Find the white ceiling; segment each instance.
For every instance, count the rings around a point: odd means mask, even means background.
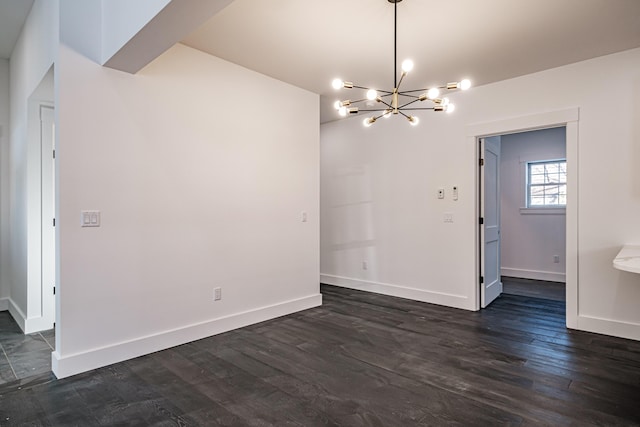
[[[485,84],[640,46],[640,0],[403,0],[398,6],[398,63],[411,56],[415,63],[414,70],[403,84],[405,90],[470,78],[475,85]],[[340,96],[330,87],[331,79],[338,77],[360,85],[392,90],[393,83],[393,5],[386,0],[236,0],[184,40],[185,44],[240,65],[322,95],[321,121],[333,120],[336,114],[329,105]]]
[[[27,16],[33,4],[34,0],[0,0],[0,59],[8,59],[18,38]]]

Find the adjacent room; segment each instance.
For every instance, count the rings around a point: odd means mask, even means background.
[[[295,0],[0,0],[0,425],[563,425],[640,425],[640,167],[640,2],[633,0],[447,0],[326,0],[314,3]]]

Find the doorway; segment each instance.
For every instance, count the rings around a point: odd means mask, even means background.
[[[566,326],[575,329],[577,325],[578,281],[577,237],[578,233],[577,196],[578,192],[578,130],[579,108],[570,109],[519,117],[493,122],[478,124],[467,127],[467,136],[468,142],[479,146],[480,140],[490,137],[550,128],[564,127],[566,146],[566,171],[567,175],[566,200],[566,247],[564,256],[566,261],[566,291]],[[480,188],[484,181],[484,172],[481,165],[484,152],[479,150],[476,158],[477,172],[477,179],[476,184],[478,189],[476,203],[478,219],[476,229],[476,240],[477,280],[475,289],[476,301],[476,309],[480,309],[482,305],[483,292],[487,293],[485,275],[487,268],[483,254],[486,250],[485,241],[486,231],[483,223],[486,204],[484,190]]]
[[[565,126],[507,134],[479,139],[481,161],[480,180],[482,234],[481,262],[484,267],[483,283],[481,289],[481,307],[484,308],[502,293],[557,299],[557,291],[565,283],[566,237],[565,213],[567,180],[566,175],[566,130]]]

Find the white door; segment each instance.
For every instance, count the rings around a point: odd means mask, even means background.
[[[481,170],[481,217],[483,222],[480,227],[482,247],[481,254],[481,307],[485,308],[502,293],[502,285],[500,273],[500,183],[499,179],[500,159],[500,136],[496,137],[486,138],[480,140],[483,163]]]
[[[55,228],[54,224],[55,212],[55,180],[54,155],[55,145],[54,108],[46,106],[40,106],[41,152],[41,201],[42,235],[42,251],[41,255],[42,269],[42,313],[43,321],[52,328],[55,320],[55,298],[54,294],[55,278]]]

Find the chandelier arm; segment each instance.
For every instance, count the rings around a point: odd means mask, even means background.
[[[419,107],[415,108],[403,108],[403,110],[410,111],[427,110],[434,110],[434,108],[432,107]],[[361,109],[360,111],[362,111]]]
[[[398,113],[402,115],[406,118],[409,119],[410,116],[409,116],[400,110],[398,110]]]
[[[390,104],[386,102],[381,99],[380,99],[379,103],[380,102],[386,106],[392,109],[393,109],[393,106]]]
[[[385,112],[388,110],[386,109],[359,109],[359,112]]]
[[[407,74],[403,72],[404,73],[401,73],[400,81],[398,81],[397,85],[395,87],[396,91],[398,91],[405,75]]]
[[[399,95],[404,95],[409,96],[408,94],[416,92],[424,92],[428,90],[430,88],[425,88],[421,89],[410,90],[399,92]]]
[[[400,109],[406,109],[404,108],[414,103],[419,101],[419,99],[415,99],[402,105],[397,108]]]

